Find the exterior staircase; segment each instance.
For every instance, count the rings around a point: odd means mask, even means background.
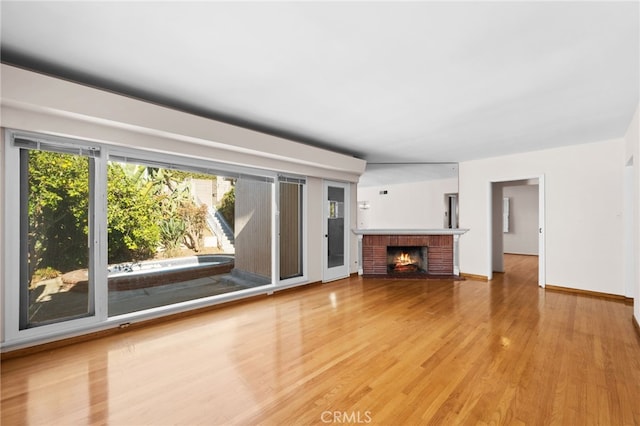
[[[212,232],[214,233],[217,238],[219,248],[225,253],[233,254],[235,253],[234,238],[234,234],[227,222],[217,209],[209,207],[207,213],[207,223]]]

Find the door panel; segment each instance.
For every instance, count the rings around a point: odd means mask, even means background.
[[[331,182],[327,181],[324,185],[324,247],[323,280],[324,282],[346,277],[349,275],[348,249],[349,215],[348,205],[349,195],[349,188],[347,183]]]

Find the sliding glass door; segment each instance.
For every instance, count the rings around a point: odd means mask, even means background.
[[[93,312],[93,284],[91,262],[92,221],[94,160],[83,149],[67,149],[63,146],[50,145],[39,149],[32,143],[23,140],[19,153],[20,163],[20,309],[20,330],[81,317],[90,316]]]

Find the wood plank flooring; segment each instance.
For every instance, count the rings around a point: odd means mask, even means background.
[[[405,425],[497,424],[640,425],[640,340],[632,324],[632,306],[614,300],[542,290],[536,284],[537,257],[509,255],[506,259],[507,271],[490,282],[462,281],[363,279],[359,277],[289,291],[90,341],[2,362],[1,420],[3,425],[221,425],[362,424]]]

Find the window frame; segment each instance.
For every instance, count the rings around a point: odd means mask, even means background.
[[[306,177],[287,174],[279,174],[275,186],[275,202],[279,205],[276,211],[275,220],[277,243],[274,249],[276,254],[276,261],[277,265],[274,266],[277,273],[274,276],[274,282],[277,282],[280,287],[289,287],[308,282],[307,235],[308,237],[307,226],[307,215],[308,187]],[[301,212],[299,212],[301,222],[300,226],[301,238],[300,244],[302,253],[300,254],[302,266],[302,270],[300,275],[282,279],[280,268],[280,256],[281,252],[280,247],[280,208],[279,204],[280,196],[280,183],[296,183],[301,185]]]
[[[4,224],[5,235],[4,240],[5,247],[4,254],[4,282],[2,287],[4,304],[3,323],[3,337],[5,343],[16,340],[22,342],[55,340],[50,337],[60,334],[65,334],[95,326],[98,322],[96,299],[96,294],[93,289],[96,284],[96,276],[91,276],[89,280],[89,315],[79,318],[72,318],[58,322],[21,329],[21,301],[20,274],[22,249],[13,250],[14,247],[21,247],[21,214],[19,208],[17,214],[11,214],[5,209]],[[63,147],[87,147],[87,143],[75,141],[69,138],[61,138],[54,136],[46,136],[25,132],[21,132],[5,129],[4,136],[4,200],[5,206],[21,206],[21,189],[20,184],[21,166],[20,153],[22,149],[30,149],[25,147],[16,146],[13,140],[22,138],[39,140],[45,139],[53,145],[61,148],[60,152],[64,152]],[[97,221],[94,215],[100,208],[96,195],[96,191],[90,188],[89,228],[93,228]],[[95,232],[89,231],[92,242],[89,246],[89,270],[94,275],[99,263],[92,263],[97,255],[94,244],[98,238]],[[93,183],[95,187],[96,167],[101,160],[98,155],[92,162]],[[10,184],[18,181],[18,185]]]

